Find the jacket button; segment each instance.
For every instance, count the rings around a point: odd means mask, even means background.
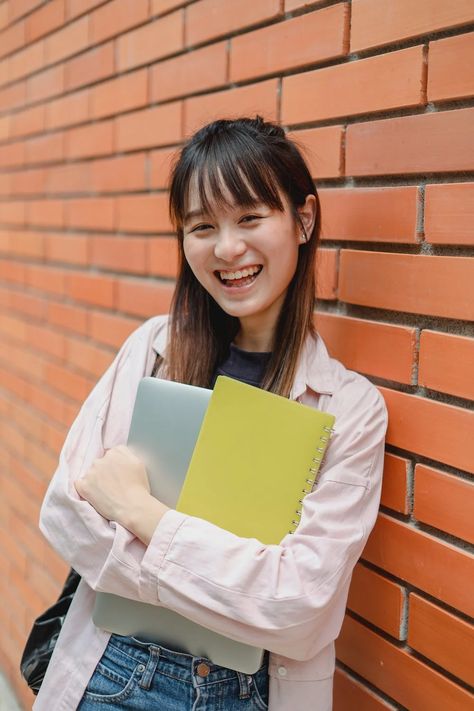
[[[278,675],[283,677],[286,676],[287,672],[287,670],[285,666],[279,666],[278,669]]]

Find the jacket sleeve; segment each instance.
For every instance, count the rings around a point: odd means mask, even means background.
[[[173,511],[167,512],[158,526],[142,562],[140,580],[143,598],[152,599],[215,631],[295,660],[310,659],[338,636],[343,618],[351,574],[376,519],[380,498],[387,416],[384,400],[376,388],[362,376],[358,376],[331,398],[331,412],[336,415],[335,432],[329,445],[317,488],[304,499],[302,519],[295,534],[287,535],[279,545],[264,545],[256,540],[240,538],[205,521]]]

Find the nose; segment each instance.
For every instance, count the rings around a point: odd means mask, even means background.
[[[225,262],[231,263],[246,252],[247,246],[245,242],[240,235],[230,228],[226,230],[221,230],[217,238],[214,249],[214,253],[216,258]]]

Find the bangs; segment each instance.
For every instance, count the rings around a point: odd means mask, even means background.
[[[263,203],[274,209],[284,211],[284,206],[280,196],[277,176],[270,168],[271,158],[268,147],[256,142],[243,133],[221,131],[211,136],[195,148],[191,155],[182,157],[181,165],[175,173],[170,192],[170,217],[178,228],[182,228],[189,206],[191,189],[195,189],[199,197],[199,205],[194,206],[207,214],[212,215],[216,207],[230,208],[236,206],[251,207],[258,203]]]

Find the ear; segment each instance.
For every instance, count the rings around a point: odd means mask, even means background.
[[[304,205],[297,208],[301,223],[298,227],[299,242],[302,244],[309,240],[313,230],[317,214],[317,204],[315,195],[311,194],[307,194]]]

